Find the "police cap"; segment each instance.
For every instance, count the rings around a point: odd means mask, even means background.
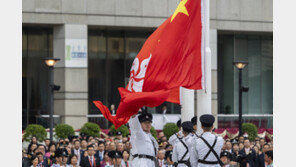
[[[200,119],[201,125],[205,127],[209,127],[213,126],[214,121],[215,123],[215,117],[213,115],[207,114],[205,114],[201,116]]]
[[[186,121],[181,124],[183,131],[190,133],[193,131],[193,125],[190,121]]]
[[[141,123],[147,121],[151,122],[152,124],[152,118],[153,118],[151,113],[148,113],[147,112],[140,114],[138,117],[138,118]]]
[[[192,117],[191,122],[193,125],[197,125],[197,116],[193,116],[195,117]]]

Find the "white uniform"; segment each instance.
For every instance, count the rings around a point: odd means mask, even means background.
[[[199,159],[203,160],[206,155],[209,151],[210,150],[209,148],[204,142],[201,138],[197,138],[193,144],[193,148],[192,153],[190,156],[191,166],[194,167],[220,167],[219,163],[217,164],[206,164],[198,162]],[[222,137],[217,137],[217,140],[215,145],[213,148],[217,154],[219,159],[219,157],[224,143],[224,141]],[[210,146],[212,146],[215,140],[216,136],[210,132],[206,132],[201,135],[207,142],[208,142]],[[215,161],[218,161],[213,152],[210,152],[210,153],[206,159],[204,160],[207,161],[211,162]]]
[[[169,139],[168,141],[174,148],[175,144],[176,144],[180,141],[179,140],[177,137],[178,135],[180,139],[181,138],[183,137],[182,131],[181,131],[177,132],[177,133],[172,135]]]
[[[179,141],[179,139],[176,139],[180,142],[177,142],[174,146],[173,150],[172,159],[173,162],[177,162],[180,161],[186,152],[187,150],[182,143],[182,142]],[[189,159],[192,151],[193,138],[191,134],[190,134],[185,137],[184,136],[181,140],[186,144],[188,148],[188,152],[184,158],[183,157],[183,161],[185,161]],[[176,167],[186,167],[188,166],[183,163],[178,163],[178,166]]]
[[[140,154],[156,157],[157,150],[158,146],[158,144],[155,138],[149,133],[144,132],[139,121],[138,116],[134,117],[129,120],[129,124],[131,132],[131,140],[132,148],[131,152],[134,156],[135,154],[142,155]],[[133,167],[155,167],[155,163],[151,160],[146,158],[141,158],[137,157],[133,159],[131,163]]]

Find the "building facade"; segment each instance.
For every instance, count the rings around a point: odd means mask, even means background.
[[[117,88],[125,86],[128,82],[130,66],[146,39],[159,25],[173,13],[180,0],[78,0],[74,1],[68,0],[23,0],[22,18],[23,26],[23,48],[22,59],[23,69],[22,73],[23,87],[23,129],[30,123],[38,123],[48,127],[48,108],[47,104],[48,80],[48,70],[41,58],[54,57],[62,59],[56,65],[54,71],[54,81],[56,85],[60,85],[61,89],[54,94],[54,117],[55,123],[67,123],[78,129],[87,121],[96,122],[103,128],[110,126],[93,104],[92,100],[100,100],[109,107],[113,104],[117,108],[120,98]],[[232,61],[244,60],[250,62],[243,72],[243,85],[250,87],[249,92],[243,94],[243,121],[248,122],[253,122],[259,127],[264,127],[272,128],[273,100],[273,15],[273,2],[269,0],[210,0],[210,42],[212,54],[212,112],[218,119],[218,127],[237,127],[238,117],[238,72],[233,65]],[[156,115],[162,113],[163,106],[167,106],[167,114],[178,116],[180,112],[180,106],[172,103],[166,103],[161,106],[148,109]]]

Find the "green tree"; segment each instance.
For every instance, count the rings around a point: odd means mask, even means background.
[[[82,127],[80,131],[80,134],[83,133],[88,136],[90,136],[99,137],[100,135],[100,128],[98,124],[89,122],[87,123],[85,123]]]
[[[129,130],[127,126],[123,125],[117,129],[116,130],[114,125],[112,125],[109,130],[110,131],[114,133],[119,132],[121,132],[124,137],[125,137],[129,134]]]
[[[157,132],[153,126],[152,125],[150,132],[155,139],[157,139]]]
[[[179,131],[179,130],[178,126],[174,123],[169,123],[165,124],[163,130],[164,134],[167,138],[171,138],[169,137],[171,136]]]
[[[25,130],[24,132],[24,136],[23,137],[25,141],[30,141],[33,136],[36,136],[37,140],[40,142],[44,141],[46,139],[47,135],[47,133],[45,129],[42,125],[34,124],[29,124]]]
[[[67,138],[68,136],[76,134],[75,133],[75,132],[72,126],[71,126],[67,124],[58,124],[60,125],[56,125],[55,128],[55,135],[59,138]]]
[[[242,126],[242,131],[243,133],[247,133],[248,135],[248,139],[249,137],[250,141],[254,141],[258,134],[258,130],[256,126],[254,124],[250,123],[243,123]]]

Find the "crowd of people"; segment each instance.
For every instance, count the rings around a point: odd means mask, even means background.
[[[110,132],[102,137],[87,136],[83,134],[79,136],[70,136],[67,138],[56,141],[52,141],[48,139],[42,142],[38,142],[37,138],[33,136],[27,149],[23,149],[22,162],[22,166],[25,167],[108,167],[139,167],[132,162],[134,158],[143,159],[153,162],[154,166],[164,167],[185,166],[192,166],[191,162],[195,157],[191,155],[193,151],[186,151],[186,147],[194,147],[187,145],[189,139],[193,141],[192,139],[201,137],[194,132],[197,130],[196,117],[189,121],[185,122],[181,124],[181,120],[176,123],[180,131],[169,138],[166,137],[162,131],[158,133],[157,139],[152,140],[158,148],[153,148],[155,152],[150,154],[155,156],[150,158],[148,149],[146,157],[138,153],[140,149],[140,144],[145,145],[145,143],[136,143],[136,141],[141,141],[141,139],[133,137],[133,133],[139,133],[134,128],[136,126],[130,127],[131,134],[127,136],[123,136],[121,132],[114,133]],[[246,137],[240,136],[233,139],[222,139],[221,150],[219,150],[219,163],[223,161],[223,166],[228,167],[272,167],[273,161],[273,140],[268,142],[263,138],[256,137],[255,141],[251,141]],[[140,123],[150,120],[147,115],[138,118]],[[210,145],[219,147],[219,140]],[[142,126],[143,130],[149,128],[149,124]],[[215,154],[206,150],[204,154]],[[179,154],[182,150],[183,146],[185,154]],[[149,164],[146,162],[142,161],[138,164]],[[148,165],[140,165],[143,166],[150,166]],[[203,162],[201,159],[199,162]]]

